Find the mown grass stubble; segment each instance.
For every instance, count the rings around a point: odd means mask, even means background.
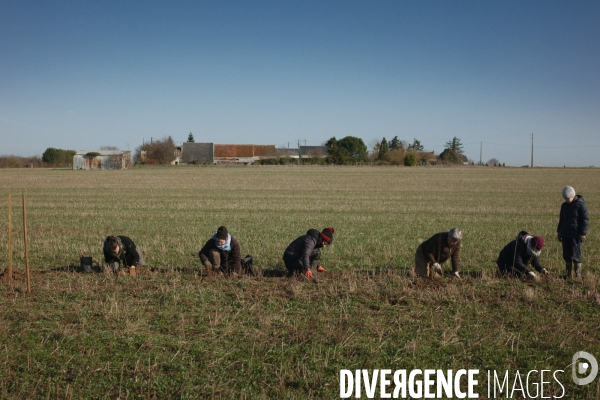
[[[34,294],[25,296],[22,283],[17,283],[17,293],[2,296],[1,335],[5,356],[1,358],[0,398],[60,396],[78,398],[258,398],[330,398],[339,396],[339,369],[479,368],[500,370],[564,369],[567,382],[571,355],[581,349],[598,355],[598,233],[593,224],[584,250],[586,278],[581,285],[556,278],[563,270],[559,244],[554,239],[562,186],[570,184],[584,195],[593,219],[598,213],[599,173],[595,170],[479,168],[266,167],[230,168],[154,168],[123,171],[70,171],[64,170],[0,171],[2,199],[13,194],[15,265],[22,269],[23,263],[19,193],[26,193]],[[228,226],[267,277],[236,280],[208,280],[199,275],[198,259],[193,255],[221,223]],[[463,228],[462,270],[465,280],[431,283],[410,277],[414,250],[421,240],[454,226]],[[70,272],[69,266],[78,264],[77,249],[101,261],[101,242],[107,234],[126,234],[139,243],[156,274],[130,279]],[[522,229],[547,237],[542,260],[554,276],[536,283],[497,279],[494,274],[496,253]],[[331,272],[313,282],[279,277],[284,270],[280,257],[288,243],[311,227],[319,228],[335,226],[334,244],[324,251],[324,266]],[[582,388],[566,387],[579,398],[597,398],[599,385]],[[0,203],[0,213],[6,217],[6,201]],[[0,260],[6,266],[5,251]]]

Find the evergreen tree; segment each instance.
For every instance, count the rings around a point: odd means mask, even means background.
[[[398,138],[398,136],[395,136],[391,141],[389,146],[389,150],[404,150],[404,148],[403,144]]]
[[[71,150],[67,150],[52,148],[47,148],[42,156],[42,160],[44,163],[55,164],[70,164],[73,162],[73,158],[77,151]]]
[[[423,149],[425,148],[421,145],[420,141],[415,138],[413,142],[413,144],[408,145],[408,150],[421,151],[425,150]]]
[[[195,142],[194,137],[191,131],[188,136],[187,142]]]
[[[379,148],[378,160],[384,160],[386,156],[386,154],[389,150],[389,146],[387,141],[384,137],[380,143]]]
[[[367,154],[367,147],[362,139],[357,137],[347,136],[337,142],[338,146],[346,149],[350,156],[356,159],[364,159]]]
[[[455,137],[453,137],[453,139],[449,141],[445,144],[445,148],[451,150],[457,155],[459,155],[459,156],[463,154],[463,146],[459,138]]]
[[[467,159],[464,155],[462,150],[463,146],[459,138],[455,137],[451,140],[445,144],[445,150],[440,154],[440,158],[444,161],[450,163],[461,163],[467,161]]]
[[[332,164],[340,165],[345,163],[349,161],[350,155],[347,150],[343,148],[338,145],[338,141],[334,136],[327,141],[325,145],[327,149],[328,156],[326,158],[326,162]]]

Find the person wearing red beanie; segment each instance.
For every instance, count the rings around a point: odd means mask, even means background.
[[[302,274],[309,278],[313,277],[312,269],[315,269],[320,272],[325,271],[320,262],[321,248],[331,244],[333,240],[334,229],[332,227],[324,228],[321,232],[315,229],[309,229],[305,235],[299,237],[290,243],[284,252],[283,259],[290,276],[297,273]]]
[[[537,278],[536,274],[527,267],[530,263],[539,273],[548,274],[548,271],[540,264],[539,257],[544,246],[545,242],[544,238],[540,236],[535,236],[521,230],[516,239],[507,244],[500,253],[496,262],[502,276],[511,275],[521,277]]]

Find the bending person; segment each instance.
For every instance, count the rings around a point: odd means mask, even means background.
[[[132,276],[136,276],[136,272],[135,268],[139,266],[146,266],[145,261],[141,253],[133,241],[128,236],[108,236],[105,241],[103,246],[103,250],[105,262],[105,270],[110,270],[115,273],[119,273],[121,263],[123,263],[123,267],[125,268],[129,267],[129,274]]]
[[[241,254],[240,245],[237,239],[229,234],[226,226],[220,226],[210,239],[204,245],[199,252],[199,256],[202,263],[206,268],[208,276],[214,272],[231,274],[236,277],[241,271]]]
[[[462,243],[462,231],[458,228],[453,228],[446,232],[441,232],[434,235],[430,238],[419,245],[415,253],[415,272],[417,276],[424,277],[434,277],[442,275],[442,264],[449,259],[451,259],[453,274],[454,277],[461,278],[458,271],[460,251]]]
[[[320,272],[325,271],[320,262],[321,248],[331,244],[333,237],[334,229],[329,227],[320,232],[315,229],[309,229],[305,235],[299,237],[290,243],[284,252],[283,259],[290,275],[297,273],[303,274],[309,278],[313,277],[312,269],[315,269]]]
[[[520,277],[527,277],[536,278],[536,274],[527,267],[530,263],[539,273],[548,274],[548,271],[539,263],[539,257],[544,246],[544,238],[540,236],[534,236],[522,230],[516,239],[507,244],[500,253],[496,262],[498,266],[499,270],[502,275],[512,275]]]

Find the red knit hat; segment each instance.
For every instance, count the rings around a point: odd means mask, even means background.
[[[324,229],[323,230],[320,234],[320,236],[324,242],[325,242],[328,244],[332,243],[334,230],[332,227],[329,227]]]
[[[541,251],[544,246],[544,238],[540,236],[533,236],[535,237],[531,238],[531,243],[530,241],[532,248],[536,251]]]

